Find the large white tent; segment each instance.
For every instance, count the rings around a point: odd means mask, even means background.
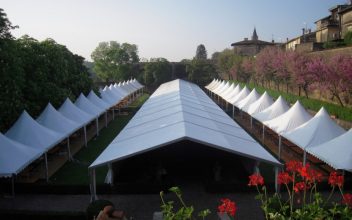
[[[228,93],[221,97],[228,102],[228,100],[229,100],[233,97],[235,97],[239,92],[240,94],[241,88],[239,84],[237,84],[237,85],[232,91]]]
[[[307,152],[313,155],[328,164],[335,169],[344,170],[352,172],[352,149],[351,145],[352,141],[352,128],[350,130],[339,136],[331,140],[318,145],[307,148]]]
[[[242,100],[249,95],[251,91],[246,87],[248,86],[244,86],[240,92],[236,95],[228,99],[228,102],[233,105],[234,105],[238,102]]]
[[[227,89],[220,94],[219,95],[224,99],[225,96],[226,98],[226,95],[230,94],[235,88],[235,83],[232,83]]]
[[[73,121],[74,121],[84,128],[85,144],[86,147],[87,145],[87,140],[86,125],[88,124],[95,119],[95,116],[87,113],[83,111],[73,104],[71,100],[68,97],[63,104],[61,106],[58,111],[66,117]]]
[[[321,144],[341,135],[346,132],[343,128],[336,124],[330,117],[326,110],[322,107],[319,112],[317,112],[315,116],[305,123],[286,133],[283,133],[282,136],[304,150],[304,155],[303,162],[305,163],[306,159],[306,155],[305,151],[307,148]]]
[[[278,156],[281,157],[281,138],[283,133],[288,132],[299,126],[304,123],[311,119],[312,117],[305,109],[298,100],[296,102],[288,111],[273,119],[266,121],[263,122],[263,124],[271,129],[276,132],[279,136]]]
[[[259,99],[248,106],[243,108],[242,110],[246,112],[250,115],[253,115],[260,112],[264,110],[273,104],[274,102],[272,98],[273,97],[270,97],[266,91],[265,91]]]
[[[68,154],[69,159],[71,159],[69,136],[82,127],[83,126],[65,117],[52,106],[50,102],[48,104],[37,119],[36,120],[38,123],[54,131],[61,133],[67,138]]]
[[[91,173],[94,178],[95,172],[95,168],[105,165],[156,149],[183,140],[188,140],[199,143],[248,158],[273,164],[281,167],[281,163],[276,159],[259,144],[223,111],[196,85],[182,80],[175,80],[161,85],[147,101],[119,134],[94,162],[90,166]],[[94,200],[96,192],[94,179],[93,177],[92,190],[92,195]]]
[[[58,144],[65,139],[65,135],[63,133],[59,133],[52,130],[43,126],[37,122],[25,111],[21,115],[14,124],[5,134],[8,138],[16,141],[21,143],[46,152]],[[48,173],[47,154],[45,153],[46,177],[48,182]]]

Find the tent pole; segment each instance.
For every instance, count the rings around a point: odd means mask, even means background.
[[[303,161],[303,166],[307,165],[306,164],[306,155],[307,157],[306,152],[304,148]]]
[[[279,192],[278,177],[278,168],[279,167],[275,166],[275,192],[278,193]]]
[[[279,135],[279,145],[278,154],[278,158],[281,159],[281,143],[282,145],[281,135]]]
[[[113,106],[112,110],[113,116],[113,121],[115,117],[115,115],[114,111],[115,111]]]
[[[112,187],[114,184],[114,174],[113,170],[112,165],[110,162],[108,165],[109,170],[111,174],[111,183],[110,183]]]
[[[46,182],[48,183],[49,179],[48,172],[48,164],[47,155],[47,151],[44,155],[45,159],[45,170],[46,168],[45,173]]]
[[[84,139],[85,143],[85,147],[87,147],[87,137],[86,124],[84,127],[84,135],[85,141]]]
[[[99,121],[97,116],[96,121],[96,136],[99,136]]]
[[[250,121],[251,129],[253,129],[253,119],[251,115],[250,117]]]
[[[107,115],[108,111],[106,111],[105,114],[105,126],[106,128],[108,123],[108,119]]]
[[[228,109],[228,102],[226,102],[226,112]]]
[[[263,143],[264,145],[264,141],[265,139],[264,140],[265,136],[265,126],[263,123],[262,132],[262,137]]]
[[[90,173],[91,177],[91,202],[96,200],[97,199],[96,192],[96,183],[95,168],[93,168]]]
[[[67,144],[68,156],[68,160],[71,161],[72,159],[70,148],[70,137],[68,137],[67,140]]]
[[[12,180],[11,179],[12,185],[12,197],[15,197],[15,175],[13,174],[11,178]]]
[[[234,118],[234,114],[235,108],[234,110],[234,106],[233,104],[232,113],[232,118]]]

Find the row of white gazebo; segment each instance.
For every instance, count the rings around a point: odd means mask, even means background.
[[[233,108],[233,117],[234,115],[235,107],[251,116],[251,125],[253,118],[263,124],[263,140],[265,127],[269,128],[279,136],[278,157],[280,158],[281,154],[282,136],[303,150],[303,162],[306,163],[306,152],[318,158],[335,169],[352,172],[352,129],[347,131],[338,125],[329,115],[324,106],[312,117],[301,104],[298,100],[291,108],[281,96],[275,101],[269,96],[267,92],[260,94],[254,89],[250,91],[245,85],[242,89],[239,84],[232,83],[228,81],[215,79],[205,88],[209,90],[211,96],[220,100],[220,98],[226,101],[226,108],[230,103]]]
[[[45,176],[48,181],[48,169],[47,152],[62,142],[67,140],[67,145],[68,159],[71,159],[70,146],[70,136],[79,130],[83,128],[85,139],[85,146],[87,146],[87,137],[86,126],[95,121],[97,130],[97,135],[99,135],[99,123],[98,118],[105,115],[105,126],[107,126],[107,112],[112,109],[113,115],[116,108],[123,100],[127,100],[126,105],[143,92],[143,86],[135,79],[117,84],[112,84],[100,90],[101,99],[91,90],[87,97],[81,93],[74,103],[68,97],[65,101],[57,110],[49,103],[35,121],[25,110],[9,130],[4,134],[0,133],[0,177],[12,177],[12,184],[14,181],[14,177],[22,171],[29,165],[44,155],[46,170]]]

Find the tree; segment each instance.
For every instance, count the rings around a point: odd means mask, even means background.
[[[212,59],[216,67],[217,71],[220,75],[226,76],[228,79],[232,79],[233,77],[233,71],[235,67],[232,67],[236,64],[237,67],[239,67],[242,60],[242,57],[234,53],[233,50],[229,49],[226,49],[221,52],[217,52],[212,55]]]
[[[5,39],[10,40],[8,39],[13,39],[11,32],[12,29],[18,28],[18,26],[13,26],[9,20],[8,19],[6,14],[2,8],[0,8],[0,40],[4,40]]]
[[[204,86],[208,83],[214,78],[217,76],[216,71],[214,66],[211,61],[206,60],[194,59],[186,66],[186,70],[188,74],[188,79],[193,82],[199,85],[200,86]]]
[[[207,52],[204,45],[202,44],[201,44],[197,47],[195,59],[204,60],[208,59],[207,58]]]
[[[154,87],[154,88],[165,82],[170,81],[172,77],[171,65],[170,64],[165,58],[151,58],[149,62],[145,64],[144,69],[144,81],[146,85]]]
[[[107,81],[112,81],[110,80],[119,81],[125,80],[132,76],[129,75],[134,65],[138,63],[139,59],[138,54],[138,50],[136,45],[126,43],[120,44],[115,41],[111,41],[109,42],[101,42],[91,55],[91,56],[94,61],[94,70],[101,79]]]

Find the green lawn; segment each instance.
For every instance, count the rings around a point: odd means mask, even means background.
[[[266,90],[268,94],[274,98],[276,98],[280,96],[281,95],[287,102],[292,103],[292,104],[298,100],[300,100],[300,101],[305,108],[312,110],[317,112],[323,105],[327,111],[332,115],[335,115],[337,118],[348,121],[352,121],[352,108],[344,107],[332,103],[326,102],[320,100],[307,98],[303,96],[300,96],[296,95],[269,89],[261,87],[262,86],[256,86],[252,83],[248,84],[250,85],[246,84],[251,89],[256,88],[256,90],[260,93],[264,93]],[[243,87],[245,84],[240,82],[240,85]]]
[[[140,97],[133,103],[129,107],[132,113],[128,115],[124,116],[119,116],[109,123],[107,128],[102,129],[99,136],[89,141],[87,148],[83,148],[73,157],[80,162],[68,162],[55,174],[50,178],[51,184],[74,185],[88,185],[89,183],[88,167],[100,154],[125,126],[133,116],[136,110],[149,98],[149,94],[145,94]],[[104,166],[96,169],[96,179],[98,185],[104,182],[107,171],[107,167]]]

